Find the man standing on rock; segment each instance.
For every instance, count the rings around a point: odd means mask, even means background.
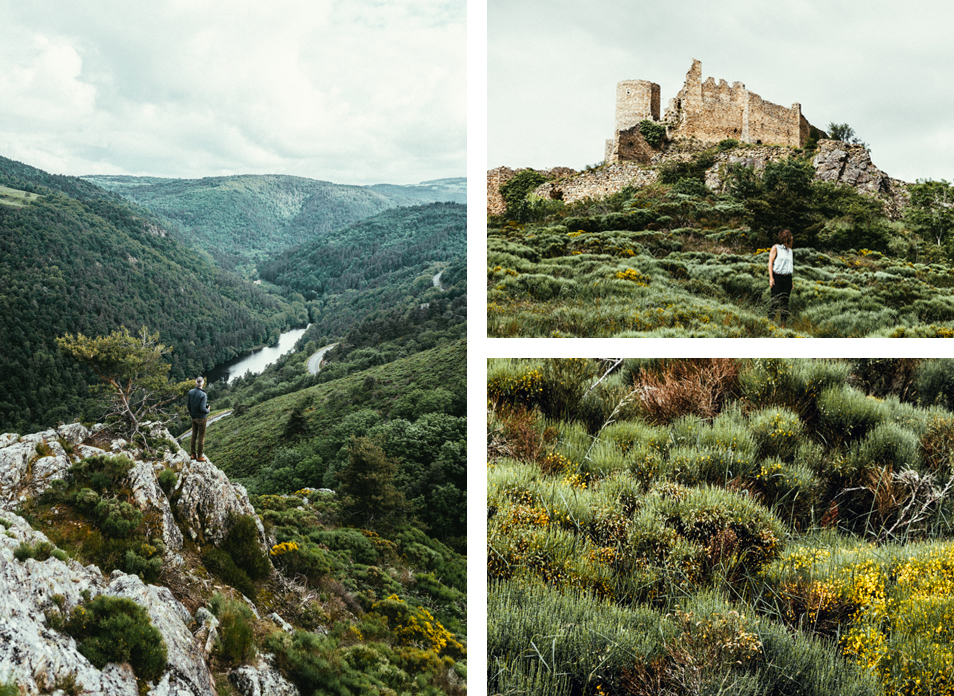
[[[203,462],[208,461],[203,454],[204,440],[207,421],[210,410],[208,406],[207,395],[203,389],[204,383],[204,377],[196,377],[196,387],[188,392],[187,402],[189,414],[192,420],[192,430],[190,442],[191,458]]]

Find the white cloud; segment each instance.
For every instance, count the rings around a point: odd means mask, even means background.
[[[61,173],[80,174],[104,171],[189,177],[228,173],[288,173],[350,183],[407,182],[465,173],[465,1],[415,0],[381,3],[369,0],[343,2],[293,0],[271,3],[167,0],[146,5],[106,0],[93,4],[64,5],[47,0],[26,4],[0,0],[6,21],[0,28],[0,88],[16,78],[17,100],[0,100],[0,154],[46,168],[40,161],[64,163]],[[24,52],[24,33],[48,48]]]

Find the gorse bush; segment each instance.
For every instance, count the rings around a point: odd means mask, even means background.
[[[220,599],[212,604],[215,614],[219,620],[218,634],[219,638],[217,649],[221,657],[230,665],[237,665],[250,662],[255,656],[256,649],[253,631],[254,616],[250,608],[243,602],[223,599],[219,594]]]
[[[249,515],[237,515],[230,520],[230,526],[228,534],[222,544],[222,549],[230,556],[237,566],[243,569],[251,580],[261,580],[268,576],[271,570],[271,565],[267,556],[260,546],[258,534],[258,528],[255,518]]]
[[[915,364],[835,360],[734,360],[718,373],[737,377],[711,382],[724,396],[708,411],[684,408],[656,409],[651,424],[644,410],[619,407],[596,429],[580,416],[588,389],[601,377],[607,394],[627,396],[711,371],[715,362],[644,359],[625,361],[620,371],[606,375],[605,362],[571,363],[576,383],[561,384],[568,406],[545,419],[538,403],[490,404],[488,451],[488,686],[498,694],[525,687],[552,694],[785,693],[819,694],[954,693],[947,681],[954,658],[954,601],[947,588],[954,563],[949,541],[954,524],[954,413],[922,401],[914,387]],[[501,361],[489,375],[531,369],[545,376],[546,361]]]
[[[147,611],[132,600],[101,595],[94,599],[73,609],[63,631],[76,638],[78,650],[97,668],[102,669],[108,663],[129,663],[138,678],[147,681],[156,681],[165,670],[167,649],[160,633],[152,624]]]

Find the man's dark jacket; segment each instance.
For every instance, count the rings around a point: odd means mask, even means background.
[[[207,393],[198,387],[189,391],[187,400],[188,410],[191,418],[198,419],[206,418],[210,412],[207,401]]]

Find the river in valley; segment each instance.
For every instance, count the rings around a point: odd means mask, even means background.
[[[258,374],[264,371],[267,366],[275,362],[279,357],[293,350],[295,344],[302,336],[309,327],[304,327],[287,331],[282,333],[277,344],[273,346],[268,346],[239,356],[225,363],[219,364],[206,374],[207,379],[210,383],[223,380],[230,381],[249,373]]]

